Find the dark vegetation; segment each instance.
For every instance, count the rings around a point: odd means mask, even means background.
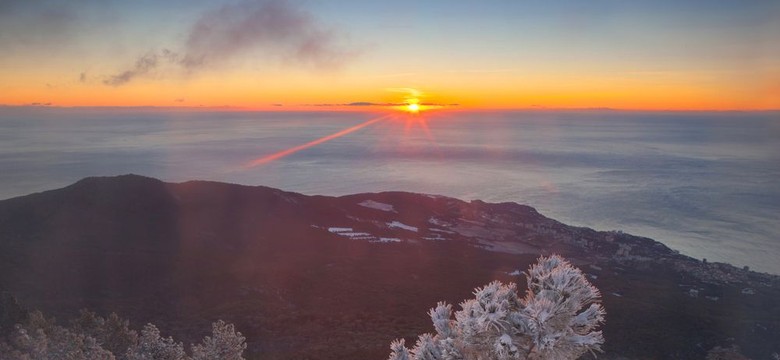
[[[11,295],[26,307],[63,319],[74,319],[84,307],[100,314],[119,313],[136,329],[149,322],[188,345],[209,334],[210,324],[220,318],[232,324],[247,338],[247,359],[386,359],[391,341],[401,336],[413,341],[417,334],[433,331],[426,313],[440,300],[456,304],[472,295],[472,290],[493,280],[524,283],[524,277],[508,274],[517,269],[526,269],[540,254],[559,253],[589,274],[591,282],[602,291],[607,315],[604,351],[600,358],[703,358],[712,347],[738,345],[744,354],[760,360],[780,350],[780,290],[776,277],[699,262],[676,254],[649,239],[569,227],[539,215],[531,208],[515,204],[491,204],[405,193],[364,194],[344,197],[306,196],[263,187],[252,187],[206,182],[171,184],[133,175],[109,178],[88,178],[66,188],[0,201],[0,286],[7,291],[2,294],[1,332],[20,319]],[[352,228],[378,237],[403,238],[403,242],[377,243],[347,238],[327,231],[330,226]],[[498,252],[486,250],[487,244],[520,245],[529,251]],[[393,213],[357,205],[367,199],[394,205]],[[619,244],[632,244],[635,258],[615,257]],[[417,232],[386,226],[391,220],[420,228]],[[442,233],[446,240],[431,240],[434,228],[458,232]],[[431,225],[431,217],[451,226]],[[570,242],[571,238],[588,240],[585,245]],[[742,293],[749,287],[755,294]]]

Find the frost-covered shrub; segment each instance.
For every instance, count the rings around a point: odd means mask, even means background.
[[[127,352],[127,359],[132,360],[185,360],[189,358],[185,352],[182,343],[176,343],[171,337],[165,338],[161,338],[159,329],[152,324],[147,324],[143,329],[137,343],[130,346]]]
[[[0,359],[5,360],[244,360],[243,353],[246,348],[245,337],[232,325],[220,320],[212,324],[212,336],[205,337],[201,343],[192,346],[192,356],[187,354],[182,343],[177,343],[171,337],[162,338],[157,327],[152,324],[147,324],[139,335],[135,330],[130,329],[128,320],[123,319],[114,313],[105,318],[86,310],[82,310],[78,318],[70,322],[70,328],[57,325],[54,318],[47,318],[40,311],[26,312],[19,307],[14,297],[7,293],[0,291],[0,322],[3,326],[0,330]]]
[[[26,322],[16,325],[15,331],[7,337],[7,341],[0,344],[0,358],[11,360],[39,360],[62,359],[98,360],[111,360],[115,359],[112,353],[102,348],[95,339],[87,335],[73,332],[56,324],[53,318],[46,319],[40,311],[31,312]]]
[[[235,331],[234,325],[220,320],[212,324],[212,336],[205,337],[201,343],[192,346],[192,357],[188,356],[185,351],[182,343],[176,343],[171,337],[162,338],[157,327],[151,324],[147,324],[142,331],[138,341],[129,347],[126,354],[126,359],[133,360],[244,360],[243,353],[246,348],[245,337],[239,332]]]
[[[115,313],[110,314],[107,318],[100,317],[96,313],[86,310],[82,310],[79,317],[71,322],[71,331],[87,335],[95,339],[100,346],[116,355],[120,359],[125,359],[128,348],[132,345],[137,343],[138,339],[137,332],[129,328],[129,321],[121,318]]]
[[[243,353],[246,348],[245,338],[240,332],[236,332],[233,324],[226,324],[224,321],[220,320],[212,324],[212,337],[206,336],[200,345],[192,345],[193,360],[209,360],[213,359],[228,360],[243,360]]]
[[[389,360],[443,360],[574,359],[589,351],[599,351],[604,339],[597,327],[604,322],[605,311],[599,303],[600,293],[585,277],[581,271],[559,256],[554,255],[549,257],[542,257],[527,272],[528,288],[523,299],[518,296],[516,284],[505,284],[495,281],[474,291],[475,298],[461,302],[461,309],[453,314],[451,304],[440,303],[429,312],[437,334],[422,334],[412,349],[406,349],[404,339],[393,341]]]

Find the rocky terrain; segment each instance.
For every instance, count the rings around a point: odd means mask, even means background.
[[[710,348],[737,345],[743,355],[765,360],[780,352],[780,277],[686,257],[651,239],[566,225],[541,215],[531,207],[510,203],[467,202],[447,197],[399,192],[349,195],[341,197],[309,196],[268,188],[199,181],[174,184],[134,175],[85,179],[66,188],[0,201],[0,286],[27,308],[38,309],[64,320],[76,316],[83,307],[105,314],[113,311],[131,320],[135,328],[152,321],[167,335],[187,340],[201,338],[217,318],[232,322],[248,338],[248,358],[277,359],[386,359],[391,340],[433,330],[426,312],[440,300],[456,304],[471,296],[471,290],[494,279],[526,285],[522,272],[541,254],[559,253],[581,268],[601,291],[607,313],[605,353],[599,358],[672,359],[704,358]]]

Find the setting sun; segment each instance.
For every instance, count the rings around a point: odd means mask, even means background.
[[[420,112],[420,108],[419,104],[415,103],[411,103],[411,104],[406,105],[405,109],[407,112],[414,113],[418,113]]]

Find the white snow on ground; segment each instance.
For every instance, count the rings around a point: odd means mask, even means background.
[[[361,232],[340,232],[336,234],[343,236],[351,238],[374,237],[372,235],[367,233]]]
[[[353,228],[343,227],[328,227],[328,231],[334,234],[353,240],[360,240],[367,241],[373,243],[386,243],[401,242],[402,240],[398,238],[379,238],[369,233],[363,232],[354,231]]]
[[[429,230],[433,232],[437,232],[451,234],[456,234],[455,232],[441,229],[433,228],[429,228]]]
[[[393,221],[389,223],[386,224],[390,227],[393,228],[398,228],[414,232],[418,232],[418,228],[408,225],[402,223],[398,221]]]
[[[425,240],[433,241],[437,241],[448,240],[441,235],[442,234],[436,233],[431,233],[432,236],[424,237],[422,238]]]
[[[352,228],[342,227],[329,227],[328,231],[337,235],[349,238],[355,240],[374,240],[375,238],[374,236],[368,233],[362,232],[355,232]]]
[[[366,200],[358,204],[359,205],[365,207],[383,211],[390,212],[395,212],[393,205],[388,204],[374,201],[372,200]]]

